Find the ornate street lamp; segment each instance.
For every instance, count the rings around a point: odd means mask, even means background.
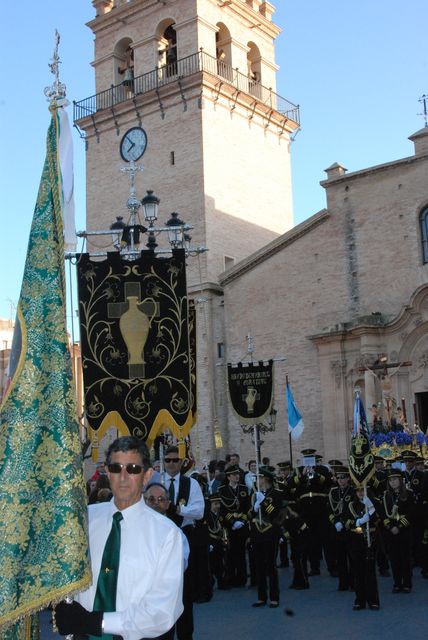
[[[141,201],[143,208],[144,218],[152,227],[158,218],[158,214],[160,199],[154,194],[153,190],[147,190],[147,194]]]

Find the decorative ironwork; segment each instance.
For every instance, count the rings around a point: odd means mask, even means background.
[[[60,82],[59,77],[59,66],[61,62],[59,56],[58,50],[60,41],[60,35],[56,29],[55,31],[55,44],[53,56],[49,65],[51,73],[55,76],[55,80],[52,85],[49,86],[44,89],[44,93],[47,99],[51,102],[54,100],[65,99],[66,93],[66,85]]]
[[[254,96],[260,104],[278,112],[299,125],[300,121],[299,107],[276,93],[270,88],[265,87],[237,70],[203,51],[193,54],[134,78],[131,92],[130,87],[121,83],[85,99],[74,103],[74,121],[90,116],[103,109],[110,109],[114,106],[138,95],[142,95],[191,76],[199,72],[204,72],[221,79],[239,91]]]
[[[252,433],[256,429],[259,434],[264,434],[276,431],[275,430],[276,426],[277,409],[272,408],[269,414],[267,423],[261,422],[254,424],[239,424],[244,434]]]

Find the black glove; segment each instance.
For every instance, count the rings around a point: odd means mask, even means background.
[[[55,620],[59,634],[64,635],[72,634],[81,635],[85,635],[102,636],[102,626],[103,612],[89,612],[77,602],[67,603],[63,601],[56,605],[55,610]]]

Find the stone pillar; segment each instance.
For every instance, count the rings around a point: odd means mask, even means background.
[[[372,405],[376,403],[376,389],[375,384],[376,380],[374,375],[371,371],[367,370],[364,372],[365,390],[365,397],[367,418],[370,423],[370,410]]]

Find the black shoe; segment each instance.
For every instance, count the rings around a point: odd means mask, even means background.
[[[403,593],[407,593],[407,594],[411,592],[411,588],[409,587],[403,587],[402,590]]]
[[[402,588],[398,586],[396,586],[394,585],[392,589],[392,593],[398,593],[402,591]]]
[[[312,569],[308,574],[308,576],[316,576],[320,575],[320,570],[318,569]]]
[[[212,598],[212,596],[204,596],[206,597],[201,597],[195,600],[194,602],[198,604],[209,602]]]
[[[258,601],[254,603],[251,606],[254,608],[263,607],[267,605],[266,601]]]
[[[357,603],[353,605],[353,610],[361,610],[365,609],[365,605],[362,605]]]
[[[302,590],[307,589],[309,588],[309,584],[305,585],[300,585],[290,584],[289,587],[289,589]]]
[[[289,568],[289,561],[284,561],[277,565],[277,568]]]
[[[269,603],[269,608],[278,608],[279,606],[279,602],[277,601],[271,601],[270,605]]]
[[[372,610],[379,610],[379,604],[369,604],[369,609]]]

